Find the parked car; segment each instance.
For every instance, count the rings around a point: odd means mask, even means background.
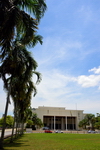
[[[64,132],[60,130],[56,130],[55,133],[62,133]]]
[[[89,130],[88,133],[97,133],[95,131],[91,130]]]
[[[42,130],[49,130],[49,127],[43,127]]]
[[[50,130],[45,130],[45,133],[52,133],[52,131]]]

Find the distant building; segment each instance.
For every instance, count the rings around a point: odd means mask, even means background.
[[[49,128],[54,130],[58,129],[65,130],[79,130],[79,129],[78,125],[81,120],[85,118],[83,117],[87,114],[83,114],[83,110],[68,110],[64,108],[66,107],[48,107],[40,106],[37,108],[33,108],[32,110],[34,114],[35,112],[40,119],[41,119],[44,124],[45,127],[49,127]]]

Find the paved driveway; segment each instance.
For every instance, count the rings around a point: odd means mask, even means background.
[[[6,129],[5,132],[4,136],[10,135],[12,133],[12,129]],[[0,138],[1,136],[1,129],[0,131]]]

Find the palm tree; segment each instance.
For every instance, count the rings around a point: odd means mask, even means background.
[[[18,42],[15,42],[13,48],[12,53],[8,55],[2,64],[0,68],[0,70],[1,76],[4,81],[4,85],[5,89],[9,92],[8,93],[10,97],[10,94],[15,104],[15,109],[21,108],[21,110],[22,114],[24,110],[20,107],[24,106],[21,104],[20,106],[21,101],[26,101],[29,103],[26,105],[30,105],[30,103],[31,95],[34,89],[34,95],[35,95],[37,91],[35,86],[31,80],[33,73],[37,75],[37,82],[41,82],[39,81],[41,80],[40,73],[35,71],[38,65],[37,65],[36,61],[32,58],[30,53],[26,50],[25,46],[21,45],[22,44]],[[6,74],[10,74],[10,77],[6,78]],[[8,86],[9,88],[10,86],[10,92],[9,90]],[[7,106],[8,108],[8,105]]]
[[[87,125],[91,127],[92,128],[94,128],[95,120],[95,115],[93,114],[86,114],[84,118],[84,119],[79,122],[79,127],[85,128],[85,130]]]
[[[86,114],[85,118],[87,121],[87,123],[92,129],[95,121],[95,115],[93,114]]]
[[[14,40],[16,39],[16,36],[18,36],[21,41],[21,44],[24,44],[24,46],[34,46],[37,41],[38,41],[41,43],[42,43],[41,36],[39,36],[36,34],[38,23],[43,15],[46,9],[46,5],[44,0],[4,0],[0,0],[0,48],[1,46],[0,56],[1,60],[0,75],[4,82],[4,88],[6,89],[7,93],[7,102],[5,112],[5,116],[6,118],[8,106],[10,99],[12,83],[12,76],[14,80],[16,70],[18,69],[18,74],[21,75],[20,73],[23,71],[22,64],[24,65],[24,61],[21,65],[21,63],[19,63],[17,68],[16,67],[16,63],[19,62],[17,59],[15,64],[15,61],[13,65],[13,57],[12,52]],[[23,10],[29,11],[34,14],[35,19],[34,19],[27,13]],[[38,77],[39,80],[39,73],[34,71],[33,73],[35,73]],[[9,77],[7,78],[6,79],[6,74],[9,74]],[[35,85],[34,87],[34,91],[36,92]],[[2,135],[1,142],[3,139],[3,133]],[[28,67],[28,64],[25,66]],[[9,66],[8,68],[6,67]],[[26,73],[28,72],[27,70]],[[6,62],[7,60],[7,64]]]
[[[86,129],[87,121],[88,120],[84,119],[79,122],[79,127],[83,127],[81,128]]]

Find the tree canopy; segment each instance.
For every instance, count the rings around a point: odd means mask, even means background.
[[[6,128],[11,128],[13,125],[14,119],[15,118],[9,115],[6,117]],[[0,120],[0,127],[3,127],[4,118],[3,116]]]
[[[80,128],[87,129],[85,128],[90,129],[94,129],[92,130],[96,129],[100,129],[100,115],[99,113],[96,117],[94,114],[86,114],[86,117],[85,115],[84,119],[79,122],[79,127],[82,127]]]

